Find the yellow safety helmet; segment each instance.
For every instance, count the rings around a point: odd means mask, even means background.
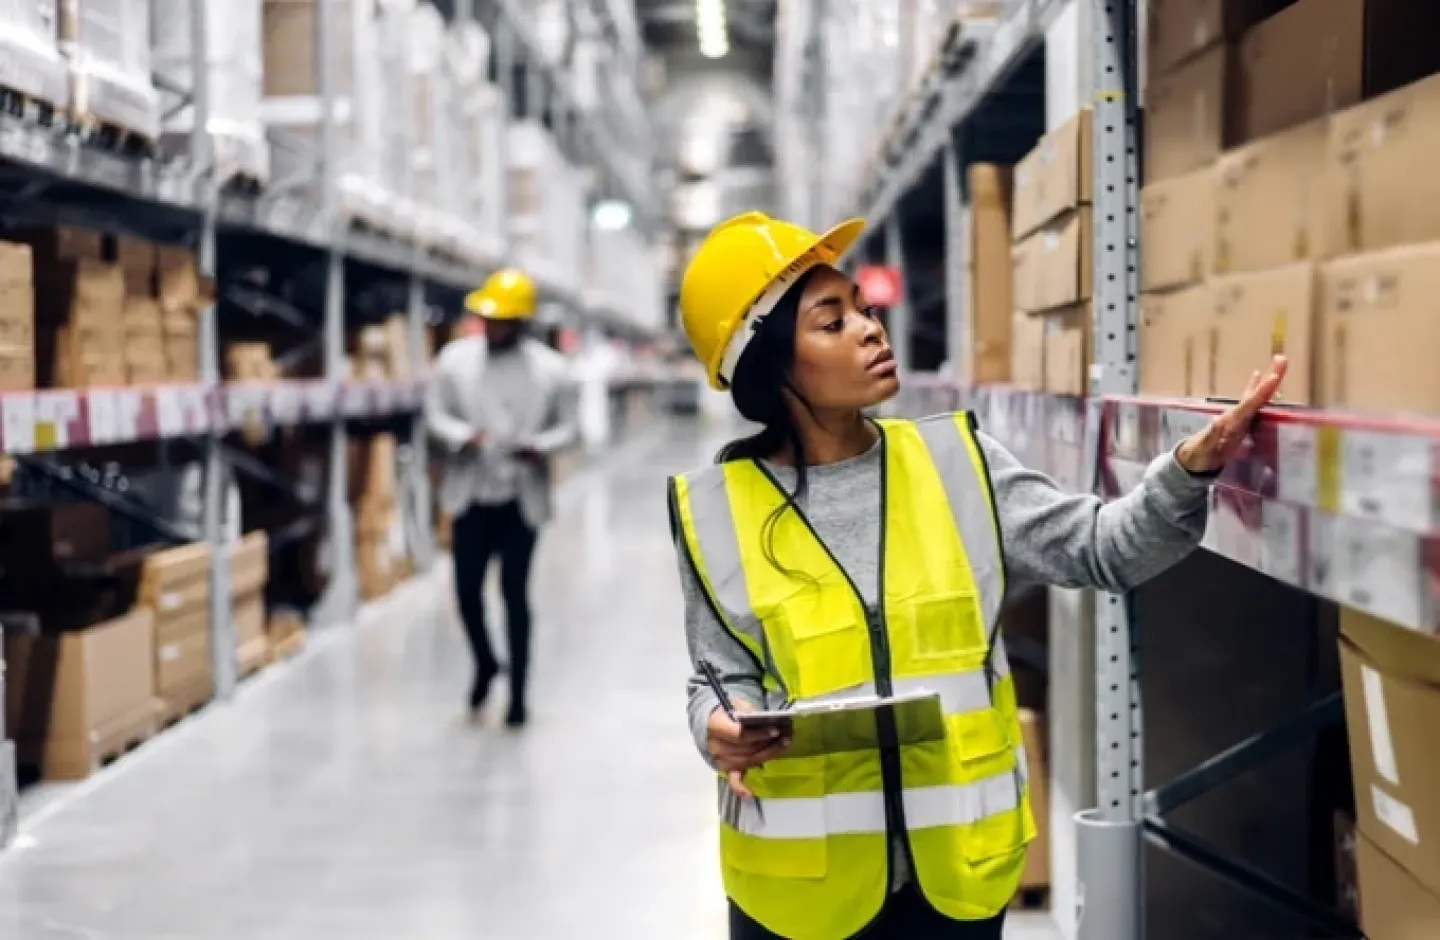
[[[856,218],[839,224],[822,235],[757,212],[747,212],[720,223],[704,239],[688,264],[681,283],[679,303],[684,332],[705,370],[712,389],[727,389],[741,355],[755,331],[787,291],[806,272],[819,264],[834,264],[864,230],[864,221]]]
[[[532,318],[535,312],[537,292],[534,282],[519,270],[508,268],[497,271],[488,278],[481,287],[469,293],[465,299],[465,310],[482,317],[494,320],[524,320]]]

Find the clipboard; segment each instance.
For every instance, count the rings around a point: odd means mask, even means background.
[[[933,691],[920,690],[890,697],[868,696],[801,705],[786,709],[736,713],[736,718],[742,727],[760,729],[779,728],[790,735],[791,745],[784,753],[784,757],[804,757],[880,748],[879,721],[881,714],[893,715],[898,743],[908,745],[944,740],[946,729],[939,694]]]

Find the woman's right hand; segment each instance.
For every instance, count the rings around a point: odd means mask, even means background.
[[[723,708],[716,707],[709,717],[707,727],[708,749],[717,767],[728,774],[729,788],[738,796],[753,799],[754,795],[744,783],[743,777],[746,770],[781,756],[790,743],[789,738],[777,729],[745,729],[727,715]],[[733,707],[738,711],[754,711],[744,700],[735,700]]]

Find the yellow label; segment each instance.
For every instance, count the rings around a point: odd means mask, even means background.
[[[1317,429],[1316,450],[1316,461],[1317,501],[1321,510],[1331,514],[1338,514],[1340,505],[1341,479],[1341,431],[1334,427],[1321,427]]]
[[[1285,342],[1287,334],[1287,312],[1283,307],[1275,311],[1272,323],[1271,347],[1272,355],[1282,355],[1285,351]]]
[[[1229,273],[1231,263],[1230,258],[1230,247],[1228,241],[1225,237],[1221,236],[1217,238],[1215,256],[1215,272],[1221,274]]]
[[[34,425],[34,446],[36,451],[46,451],[58,449],[58,428],[55,422],[37,420]]]

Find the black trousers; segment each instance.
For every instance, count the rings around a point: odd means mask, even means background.
[[[498,663],[491,646],[487,629],[483,597],[483,586],[491,559],[498,556],[502,593],[505,608],[510,662],[509,667],[512,702],[523,703],[528,673],[531,636],[531,615],[527,585],[538,533],[524,519],[516,501],[500,505],[473,505],[452,523],[452,553],[454,568],[454,582],[461,616],[479,673],[493,675],[498,669]]]
[[[912,883],[890,896],[877,919],[857,936],[856,940],[966,940],[1002,940],[1004,914],[991,920],[979,922],[959,922],[948,919],[934,910]],[[730,940],[785,940],[750,919],[731,901],[730,908]]]

